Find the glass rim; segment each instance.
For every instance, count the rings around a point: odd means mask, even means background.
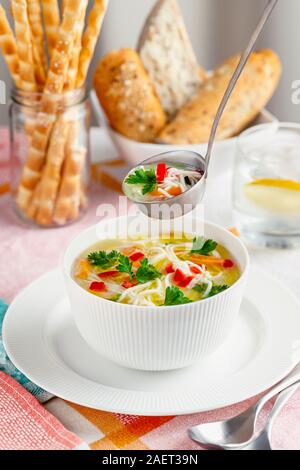
[[[86,102],[89,96],[89,94],[85,86],[62,92],[63,93],[45,93],[42,91],[38,92],[34,92],[26,90],[23,90],[17,87],[13,86],[10,91],[10,97],[13,103],[18,105],[23,106],[34,109],[38,106],[43,96],[50,96],[59,104],[63,104],[66,109],[74,107],[82,104]]]
[[[253,135],[257,132],[261,130],[266,130],[274,128],[274,130],[278,131],[282,129],[298,130],[300,133],[300,123],[290,122],[286,121],[282,122],[278,120],[277,121],[258,124],[247,129],[240,134],[237,139],[237,148],[244,156],[248,156],[248,151],[243,147],[244,138],[245,140]]]

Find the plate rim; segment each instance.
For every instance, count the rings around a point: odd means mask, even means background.
[[[258,386],[258,390],[253,394],[242,392],[240,393],[241,397],[237,400],[235,398],[231,400],[213,405],[213,407],[204,408],[199,405],[194,408],[191,406],[184,409],[177,409],[173,412],[160,410],[148,409],[132,409],[126,410],[117,406],[104,406],[100,403],[97,407],[91,404],[89,400],[81,399],[76,399],[68,397],[69,391],[63,393],[44,383],[44,378],[40,380],[35,373],[25,371],[18,356],[11,347],[12,340],[9,336],[9,323],[11,322],[15,306],[30,289],[51,276],[61,275],[62,271],[60,267],[58,267],[35,280],[24,289],[20,293],[11,304],[4,318],[2,335],[5,349],[10,359],[22,373],[39,386],[47,390],[52,394],[65,400],[71,401],[80,405],[100,410],[114,413],[129,414],[139,416],[163,416],[192,414],[219,409],[239,403],[265,391],[279,381],[294,368],[298,361],[296,358],[293,362],[292,357],[288,365],[286,357],[279,376],[270,383]],[[259,268],[251,266],[249,276],[254,273],[264,276],[277,285],[283,293],[285,293],[300,311],[300,302],[296,295],[287,287],[278,280]],[[120,393],[127,394],[157,395],[161,392],[155,392],[139,391],[124,389],[97,383],[98,388],[114,390]],[[66,368],[82,380],[92,383],[93,381],[82,376],[64,364]],[[300,336],[300,314],[299,316],[299,338]],[[47,350],[48,358],[51,353]],[[297,342],[297,337],[293,339]]]

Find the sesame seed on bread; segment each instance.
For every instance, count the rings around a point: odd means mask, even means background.
[[[111,126],[121,134],[131,139],[142,142],[152,142],[166,124],[166,116],[158,98],[152,83],[145,70],[139,55],[132,49],[127,48],[113,51],[107,54],[98,64],[94,78],[94,87],[100,102],[106,114]]]

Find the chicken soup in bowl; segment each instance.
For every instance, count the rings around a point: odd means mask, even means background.
[[[240,273],[237,263],[227,249],[213,240],[200,236],[193,239],[184,238],[178,239],[173,238],[156,240],[146,239],[126,240],[117,239],[99,242],[85,250],[74,263],[73,274],[75,280],[82,288],[95,295],[114,302],[144,307],[175,306],[198,301],[212,297],[226,290],[239,279]]]
[[[240,239],[219,226],[204,222],[204,232],[190,237],[149,238],[142,230],[130,239],[118,236],[118,227],[131,223],[131,217],[123,217],[101,223],[83,232],[69,244],[63,259],[63,266],[68,296],[76,325],[84,340],[99,354],[120,365],[136,369],[158,371],[177,369],[191,365],[217,350],[228,337],[236,321],[243,295],[249,261],[247,251]]]

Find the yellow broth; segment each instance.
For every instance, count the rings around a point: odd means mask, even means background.
[[[233,285],[240,278],[240,271],[236,262],[226,248],[218,244],[209,254],[191,253],[195,246],[191,240],[185,239],[177,240],[172,238],[155,241],[142,239],[130,240],[123,240],[119,239],[102,241],[97,243],[82,253],[74,263],[73,272],[74,279],[80,286],[94,295],[116,302],[144,306],[178,305],[184,303],[199,301],[217,294]]]

